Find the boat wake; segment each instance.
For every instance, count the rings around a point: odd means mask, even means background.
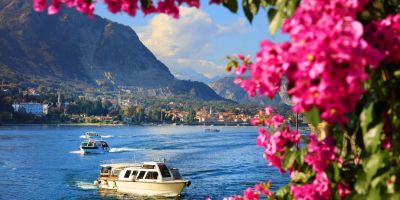
[[[115,136],[109,135],[103,135],[105,136],[102,135],[99,137],[104,138],[111,138]],[[87,139],[91,138],[85,135],[81,135],[80,138]]]
[[[120,147],[122,148],[111,148],[109,152],[115,153],[118,152],[126,152],[135,151],[144,150],[142,149],[130,148],[124,147]]]
[[[76,154],[80,154],[81,153],[80,150],[74,150],[76,151],[71,151],[68,153]]]
[[[86,190],[90,190],[97,189],[97,188],[92,182],[88,182],[79,181],[75,182],[74,186],[81,189]]]

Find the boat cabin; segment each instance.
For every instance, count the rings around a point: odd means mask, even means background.
[[[111,179],[122,181],[143,182],[158,182],[174,180],[181,180],[182,178],[180,174],[178,169],[174,168],[168,168],[165,163],[159,162],[146,162],[142,164],[133,164],[129,165],[117,164],[101,165],[100,178]]]
[[[104,141],[89,140],[81,143],[81,147],[85,149],[92,149],[103,148],[107,148],[109,147],[107,143]]]

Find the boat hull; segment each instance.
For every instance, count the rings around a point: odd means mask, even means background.
[[[135,195],[146,196],[155,196],[174,197],[179,196],[183,189],[186,187],[187,183],[186,181],[177,181],[155,182],[134,182],[130,181],[110,180],[100,180],[96,182],[100,189],[109,189],[124,193],[130,193]]]
[[[82,148],[81,146],[80,150],[81,154],[100,154],[109,152],[109,148]]]

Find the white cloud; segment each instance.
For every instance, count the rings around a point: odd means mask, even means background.
[[[147,26],[138,28],[138,34],[142,42],[162,61],[174,72],[184,74],[190,71],[194,71],[203,75],[209,78],[213,77],[224,72],[224,65],[209,59],[214,52],[213,40],[217,37],[225,34],[236,33],[244,31],[248,32],[250,30],[243,27],[246,22],[242,19],[230,26],[221,25],[214,22],[208,13],[202,11],[195,8],[180,7],[180,19],[176,20],[166,15],[157,15],[152,18]]]
[[[180,7],[180,19],[178,20],[174,19],[169,16],[163,14],[154,16],[144,30],[145,31],[138,33],[143,43],[149,48],[158,56],[165,58],[175,57],[177,56],[198,54],[208,50],[211,46],[210,41],[218,32],[218,26],[214,24],[209,15],[194,8]]]

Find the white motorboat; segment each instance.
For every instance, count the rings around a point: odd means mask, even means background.
[[[100,136],[98,133],[90,131],[91,132],[87,132],[81,136],[79,137],[84,138],[101,138],[101,134]]]
[[[108,189],[118,191],[118,192],[129,193],[136,195],[147,196],[155,196],[174,197],[179,196],[184,188],[190,186],[190,181],[183,180],[177,168],[168,168],[164,162],[146,162],[142,163],[124,163],[106,164],[100,165],[100,173],[98,179],[93,183],[101,189]]]
[[[110,151],[110,148],[106,141],[100,140],[95,140],[89,139],[89,140],[82,142],[80,146],[80,152],[83,154],[92,154],[105,153]]]

